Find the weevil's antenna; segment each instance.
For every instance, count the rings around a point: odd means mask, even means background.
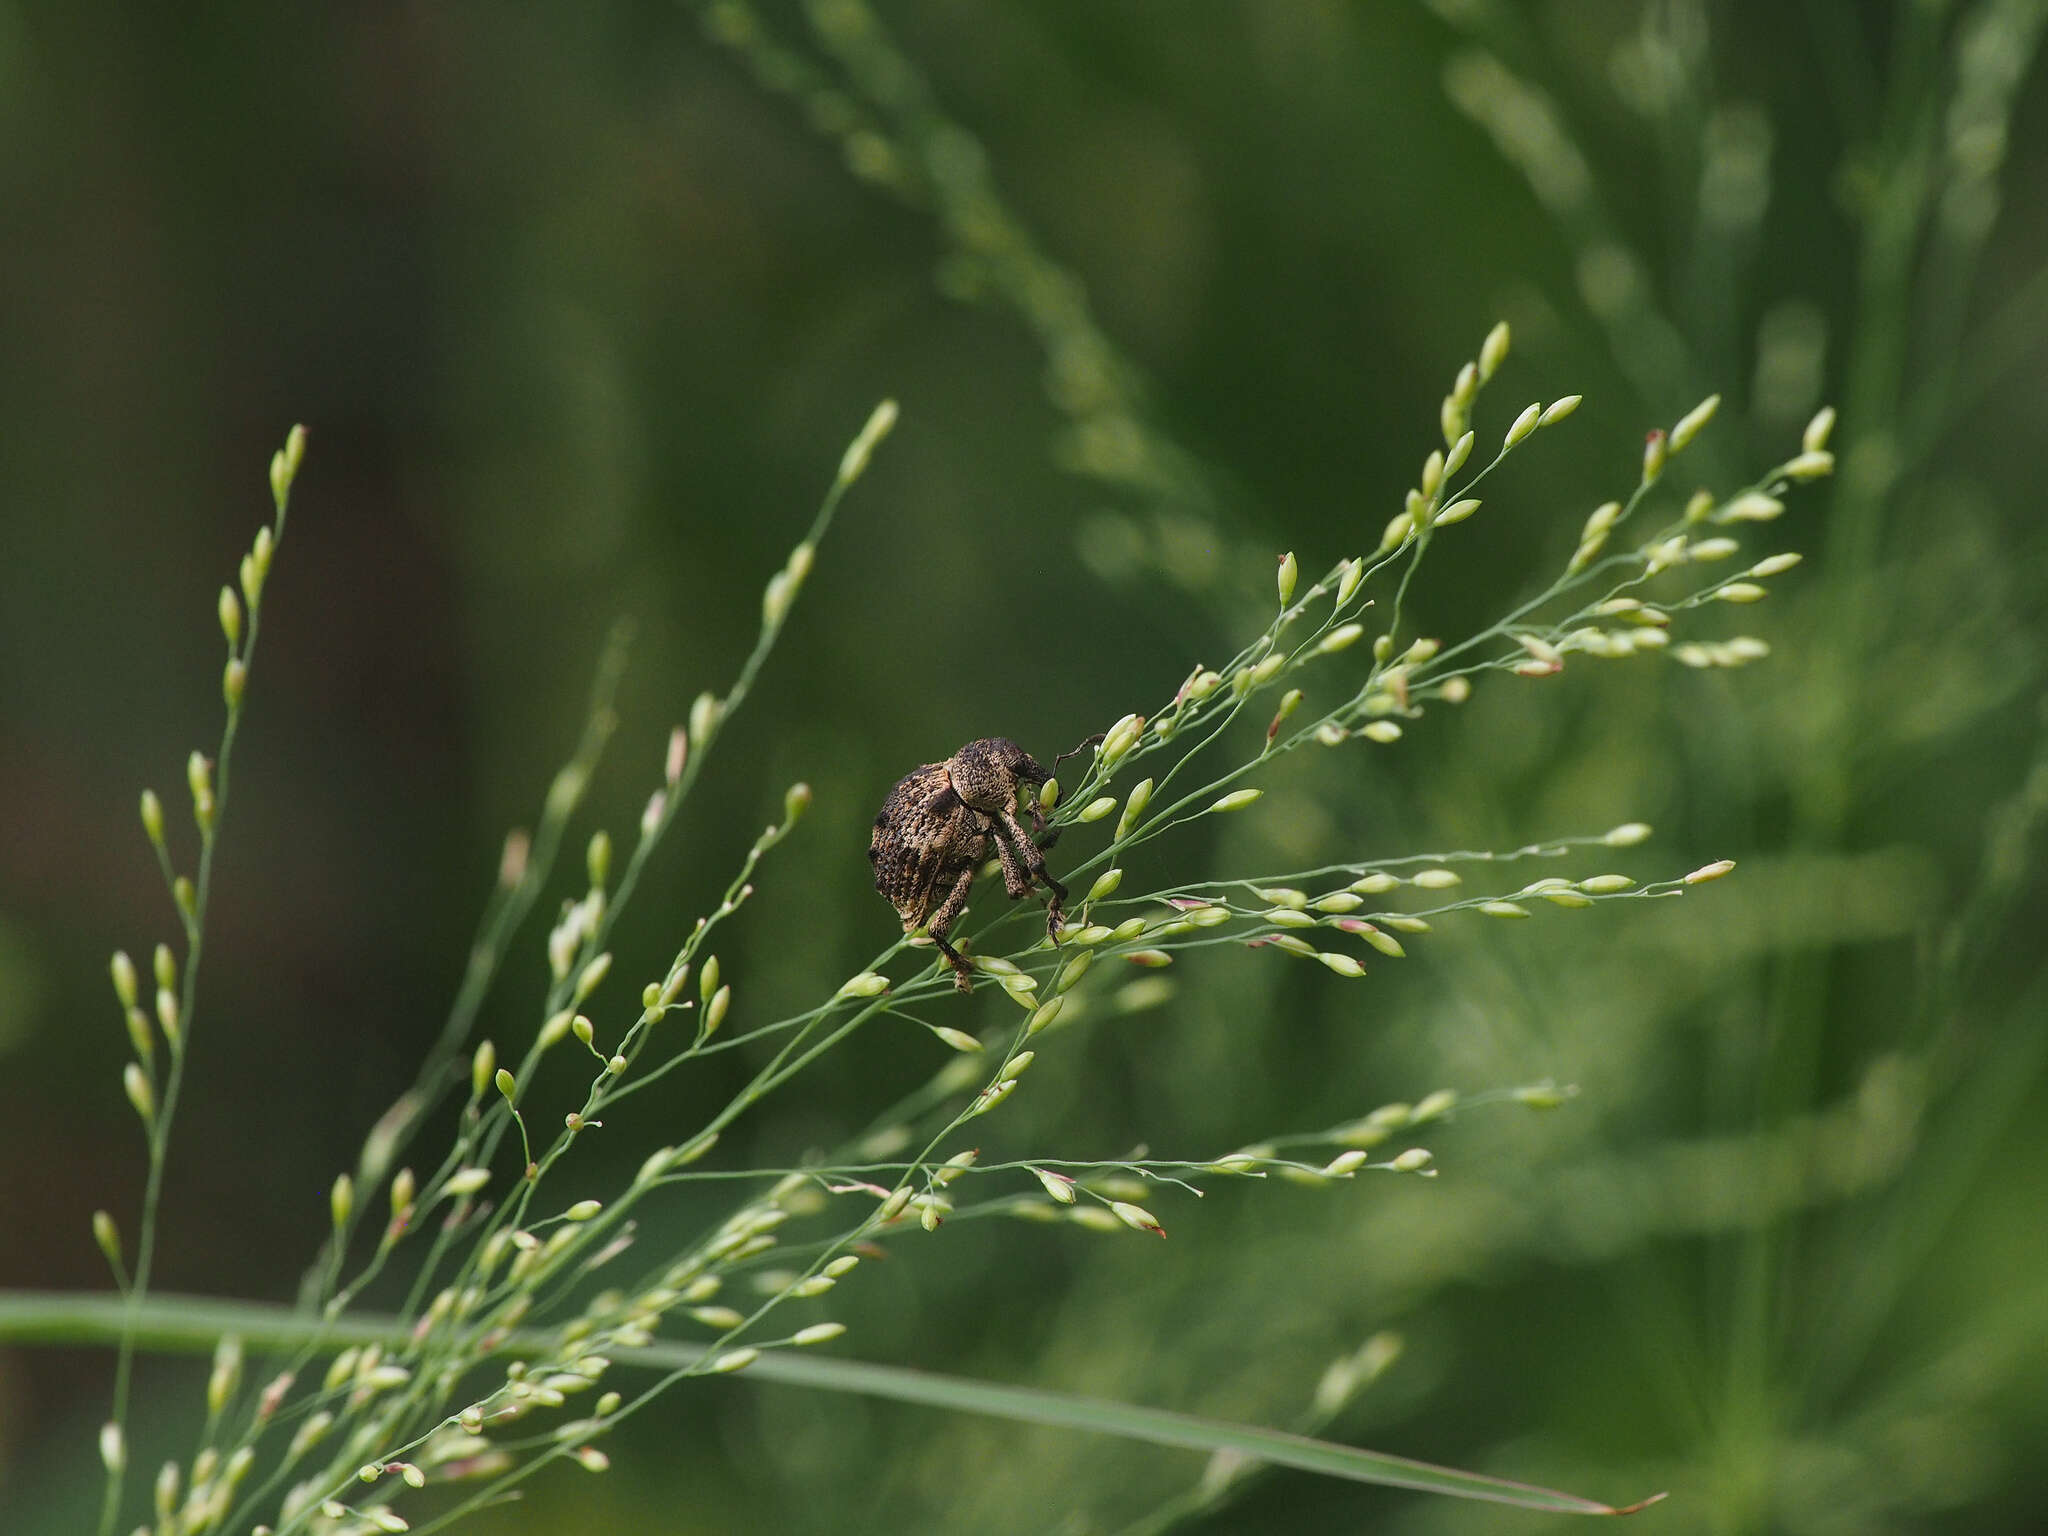
[[[1056,772],[1060,763],[1071,757],[1076,756],[1093,746],[1100,744],[1106,737],[1107,732],[1098,732],[1082,741],[1074,748],[1057,756],[1052,768]]]

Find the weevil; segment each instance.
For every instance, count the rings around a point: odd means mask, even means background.
[[[971,968],[947,937],[966,906],[973,881],[993,849],[999,860],[1008,897],[1016,901],[1041,886],[1048,895],[1047,934],[1056,942],[1068,889],[1048,870],[1041,849],[1056,840],[1058,829],[1049,829],[1036,791],[1050,779],[1050,772],[1012,740],[996,737],[970,741],[944,762],[921,765],[893,786],[874,821],[869,854],[877,890],[896,908],[906,933],[923,926],[949,965],[959,990],[971,990]],[[1027,793],[1031,827],[1027,829],[1016,814],[1019,790]]]

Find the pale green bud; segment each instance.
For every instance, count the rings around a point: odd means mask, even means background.
[[[91,1219],[92,1232],[96,1243],[118,1275],[122,1266],[122,1247],[118,1227],[109,1213],[104,1210],[95,1210]]]
[[[723,702],[709,691],[699,693],[693,702],[689,714],[688,736],[691,743],[701,750],[709,741],[719,726],[724,710]]]
[[[1410,512],[1404,509],[1393,516],[1386,526],[1376,552],[1384,554],[1398,548],[1407,540],[1415,526],[1414,519]]]
[[[889,982],[887,977],[872,971],[862,971],[841,984],[837,994],[840,998],[871,997],[879,995],[888,989]]]
[[[579,1003],[588,997],[607,976],[612,964],[612,955],[607,951],[596,956],[584,966],[577,979],[572,996]]]
[[[147,837],[152,844],[161,846],[163,839],[163,813],[160,800],[153,790],[145,789],[140,796],[140,817]]]
[[[288,502],[292,485],[303,458],[307,430],[301,425],[294,425],[287,435],[284,446],[273,455],[269,470],[269,482],[277,510],[282,514]]]
[[[1295,555],[1291,551],[1280,557],[1278,565],[1277,586],[1280,606],[1285,607],[1291,599],[1297,584],[1298,566]]]
[[[1757,522],[1773,520],[1783,514],[1784,504],[1774,497],[1760,492],[1750,492],[1736,498],[1721,509],[1717,520],[1725,522]]]
[[[1153,791],[1154,781],[1149,776],[1134,786],[1126,798],[1123,811],[1119,818],[1114,835],[1119,841],[1128,836],[1139,825]]]
[[[864,472],[876,447],[887,437],[898,419],[898,405],[893,399],[884,399],[874,410],[860,432],[846,450],[841,461],[838,477],[841,484],[850,484]]]
[[[1543,414],[1541,404],[1532,403],[1523,410],[1511,425],[1503,441],[1503,451],[1511,449],[1524,440],[1536,430]]]
[[[148,1077],[137,1063],[129,1062],[124,1068],[122,1077],[124,1092],[146,1127],[153,1126],[155,1113],[155,1098],[153,1088]]]
[[[496,1057],[495,1046],[491,1040],[485,1039],[479,1043],[473,1054],[471,1068],[472,1098],[481,1098],[495,1071]]]
[[[1364,923],[1358,929],[1359,936],[1369,945],[1382,954],[1392,958],[1405,958],[1406,953],[1399,941],[1372,924]]]
[[[117,950],[110,959],[110,976],[119,1001],[124,1008],[131,1008],[137,1005],[138,991],[138,978],[136,968],[126,952]]]
[[[1452,445],[1444,461],[1443,472],[1446,477],[1456,473],[1467,462],[1474,444],[1474,434],[1467,430]]]
[[[1064,1006],[1064,996],[1056,996],[1037,1006],[1032,1013],[1027,1023],[1025,1033],[1027,1038],[1034,1035],[1048,1027],[1057,1019]]]
[[[1543,410],[1538,425],[1547,427],[1568,417],[1576,410],[1582,400],[1581,395],[1568,395],[1555,400]]]
[[[1720,396],[1716,394],[1707,397],[1678,421],[1669,434],[1668,447],[1669,453],[1677,453],[1683,450],[1714,416],[1720,403]]]
[[[1811,419],[1803,431],[1802,448],[1806,453],[1818,453],[1826,450],[1836,419],[1836,412],[1833,406],[1824,406]]]
[[[353,1180],[349,1174],[343,1173],[336,1178],[330,1189],[330,1211],[334,1227],[338,1230],[346,1227],[353,1210]]]
[[[125,1438],[120,1424],[110,1421],[102,1425],[99,1434],[99,1450],[103,1464],[108,1472],[118,1476],[124,1471],[126,1462]]]
[[[244,628],[244,615],[241,602],[231,587],[223,586],[220,590],[217,607],[220,625],[230,650],[239,648]]]
[[[243,1348],[241,1340],[233,1335],[226,1335],[217,1343],[207,1386],[207,1404],[210,1417],[218,1417],[240,1384],[243,1362]]]
[[[1113,893],[1120,885],[1123,873],[1122,869],[1114,867],[1107,870],[1094,881],[1085,900],[1095,901],[1104,899]]]
[[[490,1176],[488,1170],[480,1167],[468,1167],[459,1169],[448,1177],[443,1187],[446,1193],[458,1197],[478,1192],[489,1183]]]
[[[1230,792],[1214,801],[1208,809],[1212,812],[1230,812],[1245,808],[1256,802],[1263,794],[1263,790],[1255,788],[1247,788]]]
[[[1033,1166],[1031,1171],[1041,1184],[1048,1196],[1060,1204],[1072,1205],[1076,1198],[1074,1188],[1076,1181],[1068,1176]]]
[[[1163,1227],[1153,1215],[1143,1207],[1123,1201],[1111,1201],[1110,1209],[1117,1219],[1133,1229],[1152,1233],[1164,1238],[1166,1234]]]
[[[1488,382],[1508,355],[1511,341],[1511,334],[1507,322],[1501,320],[1491,329],[1482,346],[1478,362],[1478,383],[1483,384]]]
[[[1642,484],[1646,486],[1653,485],[1660,479],[1668,457],[1667,435],[1659,428],[1647,434],[1643,457]]]

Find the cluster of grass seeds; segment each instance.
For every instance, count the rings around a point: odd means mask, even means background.
[[[1462,1109],[1504,1102],[1551,1108],[1571,1092],[1549,1084],[1377,1106],[1321,1131],[1274,1131],[1233,1150],[1179,1158],[1078,1159],[1052,1150],[986,1157],[957,1138],[1018,1093],[1048,1030],[1078,1021],[1094,998],[1127,1013],[1162,1000],[1162,971],[1190,948],[1274,948],[1354,979],[1451,913],[1526,919],[1533,909],[1672,897],[1729,871],[1726,860],[1642,886],[1617,873],[1554,876],[1467,896],[1457,866],[1562,859],[1583,848],[1632,846],[1649,834],[1641,824],[1509,850],[1378,857],[1218,881],[1165,869],[1151,891],[1128,890],[1140,850],[1174,826],[1253,808],[1262,771],[1296,748],[1390,747],[1431,705],[1460,703],[1483,674],[1524,686],[1558,675],[1569,657],[1666,656],[1692,666],[1748,659],[1761,641],[1669,639],[1708,603],[1753,601],[1791,558],[1769,557],[1722,577],[1747,527],[1778,516],[1789,485],[1828,472],[1825,412],[1796,456],[1726,499],[1700,492],[1633,547],[1612,547],[1713,411],[1712,400],[1651,439],[1634,491],[1594,512],[1566,569],[1536,596],[1452,643],[1404,631],[1404,598],[1418,566],[1482,507],[1473,492],[1508,455],[1573,412],[1576,396],[1521,411],[1487,464],[1471,473],[1474,405],[1508,354],[1508,329],[1497,325],[1443,402],[1443,437],[1373,554],[1341,560],[1303,589],[1293,554],[1278,561],[1276,616],[1220,668],[1196,665],[1163,708],[1113,723],[1069,794],[1054,780],[1036,793],[1057,826],[1114,822],[1107,841],[1071,872],[1086,890],[1057,937],[1030,933],[1012,907],[971,935],[974,968],[1019,1007],[1010,1023],[970,1032],[925,934],[904,935],[810,1009],[750,1022],[710,944],[748,902],[761,864],[801,820],[812,792],[795,784],[712,910],[689,926],[666,969],[620,1007],[609,939],[730,715],[746,701],[841,503],[896,418],[886,402],[848,449],[811,529],[765,586],[756,647],[726,692],[702,694],[672,736],[627,858],[601,829],[585,840],[583,894],[563,902],[544,939],[550,980],[516,1060],[467,1037],[510,943],[544,890],[610,730],[611,656],[581,745],[550,786],[533,833],[511,836],[463,985],[416,1083],[368,1135],[359,1163],[330,1186],[331,1235],[303,1286],[304,1339],[250,1382],[240,1342],[222,1339],[208,1384],[204,1444],[189,1463],[167,1462],[154,1485],[159,1524],[197,1533],[254,1513],[260,1531],[346,1533],[413,1529],[413,1492],[465,1483],[461,1496],[425,1505],[430,1530],[495,1501],[556,1460],[602,1471],[606,1433],[684,1378],[744,1370],[766,1351],[820,1346],[845,1330],[818,1309],[875,1243],[986,1215],[1166,1235],[1149,1202],[1224,1177],[1328,1186],[1366,1172],[1434,1176],[1427,1146],[1373,1153]],[[267,572],[305,440],[296,429],[272,468],[276,513],[220,601],[228,721],[216,759],[194,754],[188,777],[202,849],[196,879],[176,872],[153,794],[142,811],[186,933],[185,961],[159,946],[154,1032],[134,963],[117,953],[112,980],[136,1051],[123,1082],[149,1136],[150,1178],[134,1275],[124,1272],[116,1223],[102,1211],[93,1226],[133,1307],[146,1293],[162,1168],[190,1031],[212,853]],[[873,1020],[913,1020],[947,1050],[931,1077],[841,1147],[790,1168],[723,1167],[712,1155],[726,1129]],[[556,1193],[583,1133],[619,1121],[626,1100],[713,1053],[771,1046],[746,1084],[689,1136],[651,1150],[628,1185],[603,1199]],[[641,1253],[636,1211],[676,1186],[717,1181],[742,1191],[725,1217],[673,1252]],[[413,1278],[389,1340],[338,1347],[327,1331],[403,1253]],[[470,1063],[453,1137],[432,1166],[397,1165],[457,1054]],[[683,1362],[630,1389],[611,1384],[617,1357],[645,1349],[666,1329],[700,1342]],[[588,1085],[572,1104],[543,1107],[527,1091],[543,1059],[563,1051],[588,1060]],[[124,1487],[129,1338],[103,1440],[110,1530]],[[1381,632],[1366,640],[1375,585],[1392,587]],[[1146,974],[1102,986],[1111,959]],[[156,1035],[171,1057],[159,1088]]]

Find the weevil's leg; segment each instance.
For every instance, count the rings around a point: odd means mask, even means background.
[[[974,864],[961,871],[943,902],[927,921],[926,930],[952,970],[956,987],[962,991],[970,991],[972,986],[972,971],[966,961],[946,939],[951,927],[965,909],[976,872]]]
[[[997,816],[996,836],[999,843],[1013,843],[1016,856],[1023,862],[1031,878],[1046,888],[1049,894],[1047,935],[1057,941],[1058,930],[1064,919],[1063,905],[1068,895],[1066,887],[1051,874],[1038,847],[1013,813],[1005,811]]]
[[[1030,803],[1032,841],[1042,850],[1055,846],[1064,828],[1050,825],[1037,798],[1033,796]]]
[[[994,838],[1007,894],[1012,901],[1028,896],[1033,886],[1033,879],[1023,860],[1006,836],[998,834]]]

